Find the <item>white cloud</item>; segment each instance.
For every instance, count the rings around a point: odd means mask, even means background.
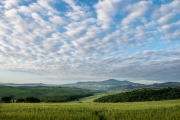
[[[172,40],[178,40],[179,38],[178,39],[179,33],[178,34],[179,26],[179,22],[180,18],[179,17],[180,11],[178,6],[180,5],[180,1],[179,0],[175,0],[171,2],[166,4],[161,5],[160,8],[155,10],[153,16],[155,19],[159,19],[157,21],[159,24],[159,28],[158,30],[165,35],[160,38],[163,38],[165,40],[171,41]]]
[[[59,13],[49,4],[53,1],[51,0],[37,0],[37,3],[44,8],[51,12],[57,13],[55,12]]]
[[[53,23],[59,24],[60,25],[65,23],[65,21],[62,17],[54,15],[54,16],[49,18],[49,20]]]
[[[179,25],[180,27],[180,21],[177,22],[169,24],[166,24],[162,26],[162,30],[167,33],[170,33],[168,32],[172,33],[172,32],[180,29]]]
[[[30,7],[24,6],[20,6],[18,10],[20,12],[28,15],[29,14],[33,13],[33,11]]]
[[[102,25],[102,28],[106,29],[110,27],[109,26],[113,21],[112,17],[114,17],[118,12],[119,6],[118,8],[117,4],[121,3],[121,0],[109,0],[111,1],[107,0],[102,0],[104,1],[99,0],[99,2],[95,5],[94,6],[95,10],[96,8],[97,18]]]
[[[60,79],[63,75],[63,79],[92,78],[106,78],[110,77],[146,80],[166,80],[172,78],[172,80],[178,80],[179,74],[175,71],[178,71],[180,67],[179,60],[180,55],[177,47],[171,46],[173,44],[174,46],[179,44],[180,32],[179,33],[180,25],[179,19],[180,12],[178,5],[180,4],[178,0],[162,5],[156,5],[151,1],[147,1],[135,0],[137,1],[107,0],[99,1],[92,6],[81,4],[74,0],[65,0],[59,3],[65,4],[66,10],[60,12],[55,6],[57,1],[53,1],[49,0],[45,1],[41,0],[33,1],[27,5],[23,4],[23,1],[16,0],[12,1],[5,0],[0,2],[0,54],[0,69],[5,70],[9,70],[20,71],[38,74],[46,74],[51,76],[55,76]],[[163,50],[155,50],[155,46],[159,47]],[[165,43],[161,40],[169,41],[169,43]],[[166,50],[170,48],[175,51]]]
[[[71,7],[72,7],[74,11],[81,11],[81,7],[76,5],[77,4],[73,1],[75,0],[62,0],[65,2]]]
[[[79,28],[79,26],[73,29],[74,28],[71,28],[66,27],[67,29],[66,34],[71,37],[71,38],[76,39],[83,36],[84,33],[87,26],[80,26]]]
[[[141,1],[137,3],[131,5],[131,4],[126,7],[125,10],[129,12],[129,13],[126,18],[123,19],[122,22],[123,25],[128,24],[129,24],[138,20],[142,20],[140,19],[142,18],[150,11],[153,6],[151,5],[153,5],[151,1]]]
[[[39,22],[43,21],[39,15],[40,14],[34,13],[30,14],[32,15],[32,19],[33,18]]]
[[[15,9],[11,9],[4,12],[5,18],[6,16],[9,21],[9,19],[12,20],[20,17],[18,16],[20,15],[18,15],[16,10]]]
[[[100,27],[92,26],[88,28],[86,34],[86,35],[91,37],[96,36],[100,33],[101,33],[102,29]]]
[[[168,14],[164,16],[161,17],[158,21],[158,23],[163,24],[169,23],[175,16],[175,14],[173,13],[169,13],[171,14]]]
[[[21,0],[4,0],[3,3],[4,3],[4,7],[8,9],[14,7],[12,6],[17,6],[18,4],[18,2],[19,4]]]
[[[88,11],[88,7],[86,6],[80,6],[76,4],[74,0],[62,0],[69,5],[72,9],[73,10],[70,9],[66,14],[67,17],[71,19],[77,21],[81,21],[79,20],[85,19],[91,16],[91,12]]]
[[[161,14],[161,15],[165,15],[172,12],[179,13],[180,12],[179,8],[180,2],[179,0],[173,0],[175,1],[170,2],[172,3],[166,4],[161,5],[160,9],[159,10]]]

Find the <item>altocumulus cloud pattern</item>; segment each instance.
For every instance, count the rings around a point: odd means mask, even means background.
[[[52,79],[61,80],[76,80],[83,79],[85,80],[107,78],[113,78],[133,80],[158,81],[180,81],[180,7],[180,0],[0,0],[0,70],[5,71],[11,71],[32,73],[32,75],[39,74],[43,76],[47,76]]]

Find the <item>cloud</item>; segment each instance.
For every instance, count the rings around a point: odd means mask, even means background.
[[[53,23],[59,24],[60,25],[65,23],[65,20],[61,17],[55,15],[55,16],[50,17],[49,20],[50,21]]]
[[[140,1],[140,2],[133,4],[128,5],[128,6],[124,9],[130,13],[122,20],[122,24],[125,25],[125,24],[129,24],[140,19],[144,16],[148,14],[147,13],[151,10],[153,6],[151,5],[153,5],[151,1]]]
[[[62,0],[65,2],[75,11],[80,11],[81,9],[81,7],[76,5],[77,4],[73,1],[75,0]]]
[[[109,72],[105,74],[115,76],[118,78],[120,77],[125,78],[129,78],[129,77],[133,80],[137,80],[135,79],[142,80],[153,80],[166,81],[170,80],[174,81],[178,81],[179,79],[179,73],[178,75],[176,71],[179,70],[179,65],[180,67],[179,61],[179,57],[180,53],[177,51],[165,51],[167,52],[161,51],[145,51],[143,52],[134,54],[128,57],[119,58],[113,59],[115,58],[111,58],[104,60],[105,64],[115,63],[117,63],[112,66],[114,67],[109,66]],[[175,58],[173,57],[176,56]]]
[[[162,2],[160,5],[152,1],[146,1],[136,0],[132,1],[114,0],[104,0],[93,3],[93,6],[89,4],[85,4],[81,1],[69,0],[63,0],[62,2],[47,0],[48,1],[38,0],[27,3],[17,0],[5,0],[0,2],[0,69],[4,70],[25,72],[50,76],[50,78],[61,79],[84,79],[115,78],[135,80],[144,80],[163,81],[171,80],[178,81],[179,76],[178,72],[180,67],[179,62],[180,53],[179,52],[179,41],[180,35],[179,28],[180,12],[179,8],[180,2],[177,0],[170,2]]]
[[[80,20],[85,19],[91,16],[91,12],[87,10],[90,10],[88,8],[90,7],[83,5],[85,6],[81,6],[77,5],[76,4],[74,0],[62,0],[69,5],[72,10],[70,9],[66,14],[67,17],[73,20],[78,21],[82,21]]]
[[[37,3],[44,8],[50,12],[56,13],[57,12],[53,7],[53,5],[52,7],[50,3],[53,1],[51,0],[45,0],[47,1],[42,0],[38,0]]]
[[[159,9],[156,9],[153,15],[153,17],[158,19],[157,21],[160,25],[159,24],[160,28],[160,32],[164,33],[164,36],[161,37],[165,40],[170,40],[168,41],[174,40],[178,40],[179,32],[178,34],[179,26],[178,28],[179,24],[179,19],[180,19],[179,17],[180,11],[178,7],[180,5],[180,1],[176,0],[174,1],[173,1],[169,3],[161,5]]]
[[[163,31],[168,33],[171,32],[178,30],[179,28],[180,21],[178,21],[178,22],[164,25],[163,24],[162,29]]]
[[[168,14],[164,16],[161,17],[158,21],[158,23],[162,24],[169,23],[175,16],[175,14],[173,13],[169,13],[171,14]]]
[[[118,5],[122,6],[121,5],[120,3],[123,1],[119,0],[110,0],[112,1],[106,0],[102,0],[104,1],[99,0],[99,2],[95,5],[94,6],[94,7],[96,11],[97,17],[99,23],[97,23],[101,25],[103,29],[108,29],[110,27],[111,23],[115,22],[113,20],[114,17],[118,12],[120,8]]]
[[[8,9],[14,6],[17,6],[20,2],[20,0],[6,0],[2,2],[4,3],[4,7]]]

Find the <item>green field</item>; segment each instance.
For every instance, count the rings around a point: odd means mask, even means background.
[[[24,98],[29,97],[31,96],[36,97],[42,100],[42,101],[50,99],[60,99],[64,98],[68,96],[79,95],[85,95],[93,92],[89,90],[80,89],[78,88],[74,88],[58,87],[46,87],[42,86],[32,87],[16,87],[4,86],[0,86],[0,98],[4,97],[5,96],[12,96],[12,95],[16,97],[12,98],[16,100],[19,98]]]
[[[167,101],[162,101],[144,102],[140,102],[118,103],[50,103],[52,104],[46,103],[33,104],[25,103],[11,103],[7,104],[3,103],[0,104],[0,120],[180,120],[180,100],[169,100]]]
[[[122,92],[124,91],[118,90],[116,91],[110,91],[99,93],[97,93],[92,96],[82,98],[77,101],[71,101],[74,102],[78,102],[89,103],[94,101],[94,100],[103,96],[117,94]]]

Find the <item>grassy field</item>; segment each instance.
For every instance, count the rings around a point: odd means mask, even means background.
[[[162,101],[144,102],[120,103],[104,103],[106,104],[100,103],[51,103],[53,104],[46,103],[32,104],[18,103],[0,104],[0,120],[180,120],[180,100],[170,100],[166,101]]]
[[[118,90],[120,91],[116,90],[118,91],[111,91],[99,93],[97,93],[92,96],[82,98],[77,101],[71,101],[73,102],[77,102],[90,103],[94,101],[94,100],[103,96],[117,94],[122,92],[124,91]]]
[[[33,87],[16,87],[4,86],[0,86],[0,91],[3,91],[0,94],[0,98],[5,96],[9,96],[14,95],[15,97],[14,99],[30,97],[31,96],[36,97],[42,100],[48,99],[54,97],[60,97],[66,95],[76,95],[85,94],[90,92],[92,91],[86,90],[75,88],[58,87],[45,87],[41,86]]]

